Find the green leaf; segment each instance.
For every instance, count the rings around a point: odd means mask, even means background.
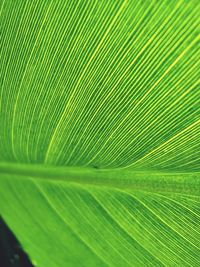
[[[200,6],[199,1],[191,0],[160,1],[112,0],[95,1],[89,0],[32,0],[3,0],[1,4],[1,74],[0,109],[0,214],[16,235],[35,266],[43,267],[112,266],[198,266],[200,261],[200,106],[199,65],[199,18]]]

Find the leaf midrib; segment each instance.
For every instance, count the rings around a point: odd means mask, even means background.
[[[126,189],[159,192],[166,192],[183,193],[195,195],[200,195],[200,173],[171,173],[151,171],[136,171],[128,169],[101,169],[81,167],[57,166],[50,166],[38,164],[24,164],[16,163],[0,162],[0,176],[11,175],[15,178],[24,177],[49,181],[57,182],[61,181],[67,183],[75,183],[85,187],[87,185],[114,188],[122,188]]]

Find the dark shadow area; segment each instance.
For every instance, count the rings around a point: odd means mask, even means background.
[[[3,267],[33,267],[28,257],[21,247],[20,244],[14,235],[8,227],[1,217],[0,218],[0,266]]]

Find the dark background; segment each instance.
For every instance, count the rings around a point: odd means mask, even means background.
[[[14,235],[8,227],[2,218],[0,216],[0,266],[3,267],[34,267],[31,263],[28,257],[24,251],[23,250],[20,244]]]

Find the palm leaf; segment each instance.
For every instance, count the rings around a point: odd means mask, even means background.
[[[200,261],[200,173],[200,100],[199,77],[199,1],[158,1],[111,1],[65,0],[49,1],[36,0],[32,1],[19,0],[13,1],[4,0],[1,4],[1,27],[2,31],[1,54],[1,92],[0,105],[1,109],[0,126],[0,214],[16,235],[35,266],[47,267],[80,266],[198,266]]]

